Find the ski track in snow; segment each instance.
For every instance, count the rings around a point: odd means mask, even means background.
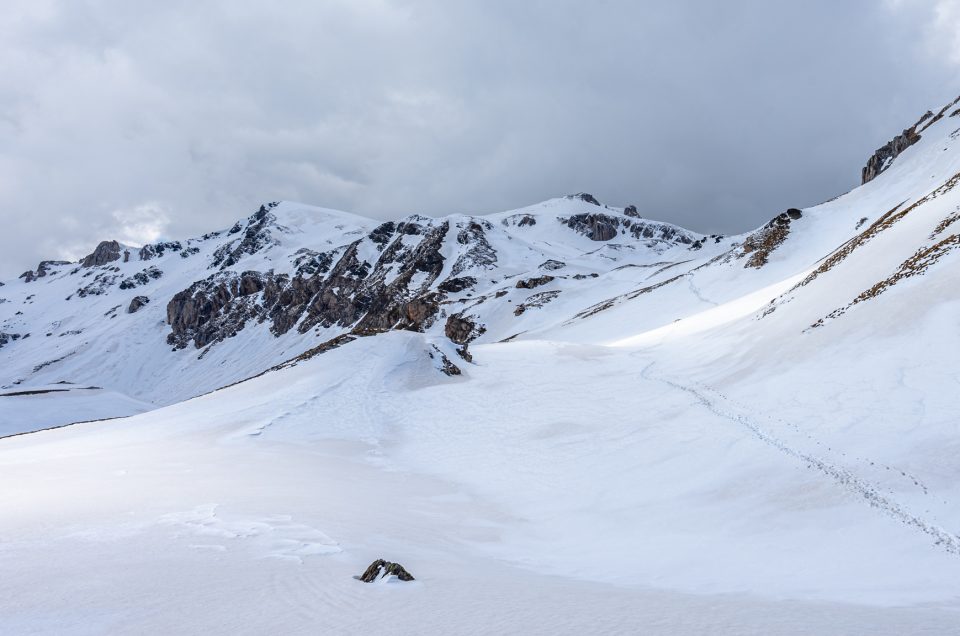
[[[823,473],[843,488],[863,498],[872,507],[899,521],[932,537],[935,544],[952,554],[960,554],[960,537],[908,511],[905,507],[888,496],[881,494],[878,487],[862,479],[851,472],[814,455],[800,450],[769,433],[746,414],[722,408],[718,403],[724,402],[730,407],[733,403],[718,392],[706,388],[689,386],[664,377],[652,376],[649,371],[656,363],[650,362],[641,371],[641,378],[660,382],[694,397],[696,401],[717,416],[745,427],[759,440]],[[799,430],[794,424],[792,428]]]
[[[699,287],[694,282],[692,273],[688,273],[686,276],[690,290],[696,298],[705,303],[714,306],[719,306],[719,303],[710,300],[703,295]]]

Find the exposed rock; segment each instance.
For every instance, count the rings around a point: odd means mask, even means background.
[[[460,314],[456,314],[448,317],[444,330],[445,335],[454,343],[463,345],[468,343],[475,339],[484,333],[486,329],[482,324],[478,324],[471,319]]]
[[[456,277],[454,278],[448,278],[438,286],[438,291],[449,293],[456,293],[464,290],[473,288],[477,282],[476,278],[470,277]]]
[[[432,351],[427,352],[431,359],[435,360],[439,358],[439,370],[447,376],[458,376],[462,374],[461,369],[455,364],[435,345],[431,345]]]
[[[359,239],[339,253],[339,259],[330,267],[334,254],[300,253],[298,273],[292,275],[250,271],[239,274],[227,271],[213,275],[176,294],[167,305],[167,320],[171,327],[168,343],[179,349],[192,342],[198,349],[235,335],[251,321],[271,321],[271,333],[280,335],[295,327],[303,334],[316,326],[352,328],[354,335],[370,335],[396,329],[423,331],[434,321],[444,297],[442,291],[430,291],[430,287],[443,270],[444,261],[441,250],[449,225],[446,221],[432,228],[410,221],[394,226],[394,233],[374,266],[358,258]],[[414,247],[403,241],[402,236],[423,236]],[[419,282],[415,289],[410,288],[416,274]]]
[[[95,248],[94,252],[86,256],[81,263],[82,267],[97,267],[121,259],[121,248],[119,242],[115,241],[103,241]]]
[[[539,268],[544,270],[553,271],[561,269],[567,265],[564,262],[552,259],[548,259],[548,260],[540,264]]]
[[[516,283],[516,288],[529,289],[544,285],[554,280],[554,276],[544,275],[543,276],[530,278],[529,279],[521,280]]]
[[[601,203],[592,195],[588,193],[583,192],[571,195],[568,195],[567,198],[580,200],[591,204],[597,206],[601,206]]]
[[[273,245],[277,242],[272,238],[271,225],[277,218],[268,211],[279,204],[275,202],[260,206],[258,211],[247,218],[247,225],[242,238],[233,240],[225,244],[216,250],[210,268],[219,267],[223,269],[235,265],[244,254],[254,254],[269,246]]]
[[[518,224],[519,227],[530,226],[536,225],[536,219],[529,215],[524,215],[521,219]]]
[[[162,276],[163,272],[156,267],[151,266],[125,279],[120,283],[119,288],[124,290],[134,288],[148,283],[152,280],[158,279]]]
[[[628,205],[624,210],[624,214],[627,216],[639,218],[640,215],[636,206],[634,205]]]
[[[143,246],[139,251],[139,256],[140,260],[149,260],[155,257],[162,257],[165,251],[182,251],[183,245],[178,241],[167,241]]]
[[[39,262],[36,272],[36,277],[41,278],[47,276],[51,269],[55,267],[69,265],[70,261],[56,260],[47,260]]]
[[[381,250],[389,243],[396,231],[396,224],[393,222],[385,222],[372,231],[368,236],[373,241],[379,245]]]
[[[91,282],[77,290],[76,294],[82,298],[89,296],[97,296],[106,293],[116,282],[119,277],[114,271],[118,268],[113,268],[96,274]],[[94,272],[89,272],[88,275]]]
[[[0,348],[11,342],[21,339],[23,336],[18,333],[14,333],[0,332]]]
[[[127,313],[131,314],[136,312],[144,306],[149,303],[149,298],[146,296],[135,296],[131,301],[127,309]]]
[[[522,303],[517,306],[514,311],[514,315],[518,316],[524,313],[527,309],[534,308],[538,308],[542,307],[551,301],[562,292],[558,290],[551,290],[537,293],[530,296]]]
[[[469,269],[483,269],[492,267],[497,261],[497,254],[486,238],[485,230],[491,229],[488,222],[486,227],[477,222],[471,222],[457,233],[457,242],[462,245],[470,245],[469,249],[458,258],[451,271],[451,276],[456,276]]]
[[[921,137],[917,132],[917,127],[927,120],[933,117],[932,111],[927,111],[914,125],[904,130],[890,141],[878,149],[868,160],[862,171],[862,184],[868,183],[887,168],[898,155],[917,142]]]
[[[31,282],[39,278],[42,278],[48,275],[54,267],[60,266],[69,265],[70,261],[52,260],[44,260],[39,263],[35,272],[31,271],[25,272],[19,276],[26,282]]]
[[[392,562],[388,562],[382,559],[378,559],[369,566],[361,576],[354,577],[363,582],[368,583],[390,576],[395,576],[401,581],[411,581],[415,580],[413,576],[406,571],[404,567],[397,563]]]
[[[595,241],[607,241],[613,238],[617,235],[617,228],[619,221],[613,217],[600,213],[594,213],[592,214],[580,214],[574,215],[566,219],[567,226]]]
[[[802,212],[794,208],[790,208],[773,219],[764,226],[747,237],[744,241],[742,247],[742,255],[752,254],[744,267],[760,268],[768,262],[769,255],[786,240],[790,230],[791,221],[796,220],[802,217]]]

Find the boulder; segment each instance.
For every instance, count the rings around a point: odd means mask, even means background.
[[[111,262],[121,259],[121,248],[119,242],[115,241],[103,241],[95,248],[94,252],[86,256],[80,264],[84,267],[95,267],[104,265]]]
[[[130,314],[134,313],[150,302],[148,297],[144,296],[135,296],[131,301],[126,312]]]
[[[369,566],[361,576],[354,577],[363,582],[368,583],[391,576],[395,576],[401,581],[411,581],[416,580],[400,564],[392,562],[388,562],[382,559],[378,559]]]

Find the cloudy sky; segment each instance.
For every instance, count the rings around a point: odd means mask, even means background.
[[[854,186],[867,155],[929,108],[937,108],[960,93],[960,0],[727,1],[405,0],[216,1],[6,0],[0,23],[0,278],[15,276],[44,258],[78,258],[105,237],[133,243],[195,235],[228,225],[270,199],[297,200],[386,218],[409,214],[482,213],[514,208],[566,193],[588,191],[610,205],[636,204],[645,215],[703,231],[744,232],[788,206],[809,206]]]

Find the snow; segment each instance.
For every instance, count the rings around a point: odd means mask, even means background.
[[[263,329],[247,329],[204,355],[167,350],[162,302],[104,319],[115,297],[88,300],[97,310],[66,318],[54,301],[76,282],[66,273],[0,291],[29,317],[8,316],[4,332],[23,320],[34,333],[1,349],[6,375],[31,379],[0,390],[0,435],[101,417],[130,416],[0,438],[0,566],[0,633],[339,633],[960,634],[960,427],[956,419],[960,341],[959,256],[952,252],[928,269],[814,329],[812,324],[894,272],[960,204],[960,189],[928,200],[805,285],[797,286],[829,256],[896,205],[916,202],[960,171],[953,120],[945,116],[873,182],[804,212],[762,269],[746,269],[734,251],[742,236],[707,242],[702,253],[631,242],[598,245],[555,220],[598,207],[569,197],[487,218],[497,266],[468,272],[484,286],[477,294],[507,291],[500,306],[463,297],[447,309],[481,313],[488,332],[471,346],[472,364],[460,358],[439,330],[381,333],[223,389],[197,394],[294,356],[315,342],[310,334],[275,338]],[[238,271],[328,241],[343,247],[376,226],[359,217],[284,203],[277,246],[237,264]],[[216,247],[212,243],[192,257],[167,256],[150,296],[179,291]],[[378,557],[401,563],[417,581],[364,584],[353,579]],[[514,316],[515,305],[541,291],[561,291],[553,301]],[[515,288],[516,281],[539,272],[558,278],[533,290]],[[463,371],[451,378],[438,370],[435,352],[441,351]],[[122,348],[115,369],[84,353]],[[32,373],[35,351],[64,360]],[[55,382],[97,376],[102,390]],[[504,223],[519,214],[538,216],[533,227]],[[474,217],[448,216],[453,236]],[[548,257],[566,263],[562,270],[537,270]],[[610,307],[582,318],[584,310],[613,298]],[[123,324],[123,341],[98,324]],[[81,334],[45,337],[36,326]],[[458,252],[445,242],[446,268]],[[118,264],[126,276],[145,264]],[[375,261],[374,244],[360,243]]]

